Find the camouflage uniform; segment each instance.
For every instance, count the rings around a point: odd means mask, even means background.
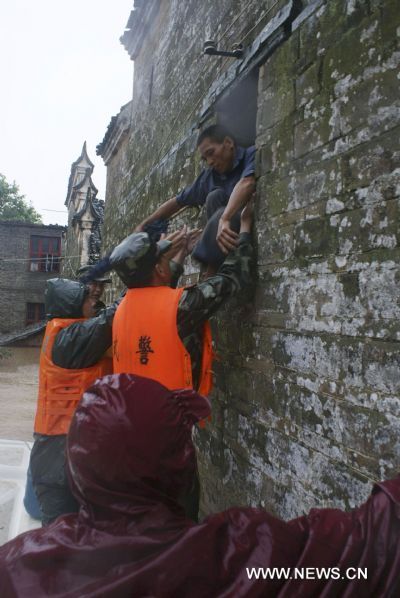
[[[178,306],[177,325],[179,335],[185,347],[191,356],[194,388],[197,388],[200,374],[202,351],[202,325],[231,297],[238,294],[245,289],[252,289],[254,285],[254,257],[250,233],[241,233],[239,240],[239,245],[236,250],[228,255],[216,274],[204,281],[186,289],[183,293]]]

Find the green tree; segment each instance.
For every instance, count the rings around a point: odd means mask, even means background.
[[[35,223],[42,223],[42,216],[37,212],[33,206],[25,200],[25,196],[20,194],[18,185],[14,182],[12,184],[8,183],[4,175],[0,174],[0,220],[15,221],[21,221]]]
[[[6,349],[7,348],[0,347],[0,360],[5,359],[3,360],[10,358],[12,354],[10,350]]]

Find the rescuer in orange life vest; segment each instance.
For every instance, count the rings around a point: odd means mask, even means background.
[[[116,312],[113,324],[113,367],[115,373],[132,373],[156,380],[170,389],[183,388],[193,388],[206,396],[212,388],[211,364],[212,360],[211,335],[208,320],[223,304],[229,298],[243,290],[254,286],[253,253],[250,233],[253,219],[252,206],[248,204],[241,214],[240,234],[235,234],[236,249],[228,255],[215,275],[198,284],[185,288],[169,289],[171,278],[170,262],[146,233],[135,233],[126,238],[110,255],[110,263],[128,288],[127,292]],[[199,496],[198,479],[185,507],[187,513],[192,519],[197,520]]]
[[[116,312],[113,324],[113,363],[114,373],[133,373],[157,380],[168,388],[193,388],[206,396],[211,388],[211,337],[208,319],[223,305],[224,301],[248,287],[253,287],[254,282],[253,261],[253,251],[250,236],[252,221],[252,206],[248,205],[242,212],[240,234],[235,236],[236,249],[228,255],[216,275],[190,287],[174,289],[169,288],[172,275],[166,247],[162,252],[146,233],[133,233],[114,249],[110,256],[110,263],[128,289]]]
[[[111,345],[111,334],[112,320],[119,301],[102,311],[96,316],[96,300],[85,285],[79,282],[59,278],[47,280],[45,296],[46,313],[50,320],[47,325],[40,355],[39,386],[38,399],[34,427],[34,445],[31,452],[30,469],[34,489],[42,511],[42,523],[46,525],[62,514],[76,511],[77,504],[70,491],[65,471],[65,442],[71,419],[77,405],[85,389],[98,378],[112,372],[112,359],[104,354]]]
[[[77,272],[77,281],[84,282],[88,277],[89,281],[87,284],[88,290],[88,294],[94,299],[96,304],[95,308],[99,311],[107,306],[101,301],[104,290],[105,284],[113,282],[108,276],[102,275],[97,275],[91,276],[91,274],[95,268],[95,264],[88,264],[80,267]]]

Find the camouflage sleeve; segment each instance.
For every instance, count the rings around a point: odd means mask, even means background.
[[[191,333],[219,309],[227,299],[245,290],[252,291],[255,281],[254,262],[254,253],[251,241],[251,235],[247,233],[241,233],[239,245],[235,251],[229,254],[215,276],[211,277],[195,286],[185,289],[181,297],[178,309],[177,320],[179,332],[181,337]]]

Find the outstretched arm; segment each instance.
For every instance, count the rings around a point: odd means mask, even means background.
[[[173,197],[165,202],[149,216],[144,220],[135,228],[134,232],[143,232],[144,226],[154,221],[159,219],[166,220],[178,211],[181,207],[176,200],[176,197]]]
[[[217,234],[217,242],[222,252],[226,254],[237,246],[238,242],[238,234],[233,231],[230,227],[230,221],[234,214],[241,208],[247,204],[252,197],[255,190],[255,180],[254,176],[249,176],[239,180],[232,192],[227,205],[220,219]]]
[[[171,284],[171,288],[176,288],[179,278],[183,274],[184,270],[184,262],[186,258],[192,251],[194,246],[198,239],[202,229],[194,229],[188,230],[186,225],[182,230],[184,237],[184,243],[178,252],[174,254],[170,261],[170,266],[172,275]]]

